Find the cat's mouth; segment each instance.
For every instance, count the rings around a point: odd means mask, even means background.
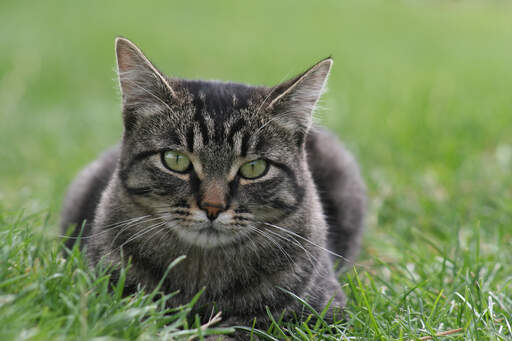
[[[222,224],[216,224],[213,222],[207,222],[199,226],[191,227],[186,227],[175,229],[176,235],[187,243],[205,248],[211,248],[228,245],[234,242],[239,236],[239,234],[231,228],[227,228],[227,226],[222,226]]]
[[[212,235],[219,234],[232,234],[233,232],[228,229],[226,229],[226,226],[213,222],[208,222],[204,224],[207,226],[202,226],[202,225],[196,228],[197,233],[204,233]]]
[[[187,219],[176,219],[172,216],[168,216],[168,226],[172,233],[188,244],[205,248],[212,248],[231,244],[246,235],[246,221],[241,221],[235,218],[231,212],[222,212],[216,219],[211,220],[201,211],[197,210],[191,212]]]

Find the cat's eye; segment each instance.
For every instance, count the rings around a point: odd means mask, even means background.
[[[170,150],[162,153],[162,162],[166,168],[179,173],[183,173],[189,170],[191,166],[191,162],[187,156],[182,153],[175,151]]]
[[[239,170],[240,175],[244,178],[249,179],[255,179],[265,175],[268,169],[268,162],[262,159],[258,159],[246,163],[241,166]]]

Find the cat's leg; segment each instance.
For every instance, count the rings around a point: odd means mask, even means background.
[[[365,186],[360,174],[358,166],[353,156],[347,151],[336,137],[325,130],[316,127],[311,130],[307,140],[306,147],[308,158],[308,164],[320,197],[324,213],[329,227],[328,238],[328,248],[351,261],[356,257],[359,251],[366,205],[366,195]],[[338,260],[333,256],[333,261]],[[346,264],[347,260],[341,263]]]

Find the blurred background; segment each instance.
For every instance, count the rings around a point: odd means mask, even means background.
[[[441,238],[447,237],[448,229],[480,221],[492,234],[497,224],[509,224],[512,192],[510,173],[512,165],[512,6],[506,1],[338,1],[211,1],[197,2],[175,1],[23,1],[1,0],[0,5],[0,208],[9,210],[50,211],[50,221],[56,222],[65,189],[76,173],[103,150],[118,141],[122,132],[119,95],[114,67],[114,37],[121,35],[133,40],[161,70],[171,76],[190,78],[229,80],[253,84],[273,85],[301,71],[330,54],[335,61],[327,92],[317,114],[318,120],[335,131],[360,161],[371,199],[366,251],[370,252],[384,241],[395,244],[394,236],[411,239],[411,226]]]

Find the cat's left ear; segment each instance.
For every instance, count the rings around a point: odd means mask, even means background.
[[[316,64],[302,74],[273,88],[270,96],[271,100],[267,107],[276,117],[275,121],[282,126],[298,133],[304,136],[309,129],[312,123],[312,115],[317,103],[325,88],[328,76],[334,60],[329,57]]]
[[[275,121],[282,126],[298,133],[304,136],[311,126],[313,112],[319,99],[323,92],[334,60],[329,57],[319,62],[300,75],[273,88],[272,87],[270,98],[271,100],[267,107],[276,117]]]

